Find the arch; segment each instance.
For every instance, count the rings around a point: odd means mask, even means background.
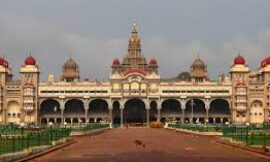
[[[20,105],[18,101],[12,100],[13,101],[9,101],[7,105],[7,114],[8,114],[7,118],[7,122],[10,123],[20,123],[20,118],[16,117],[16,114],[20,113]],[[15,113],[15,117],[14,115]]]
[[[168,120],[164,117],[161,117],[160,122],[162,123],[164,123]]]
[[[149,116],[149,120],[150,122],[155,121],[157,121],[158,117],[158,115],[157,102],[155,101],[151,101],[150,103]]]
[[[194,121],[198,120],[196,119],[200,117],[204,117],[206,116],[206,112],[205,105],[204,101],[200,99],[191,99],[190,101],[189,99],[186,103],[185,116],[187,117],[191,117],[192,113],[192,100],[193,100],[194,105],[193,106],[193,117],[195,117],[191,120]]]
[[[263,123],[264,121],[264,115],[263,102],[258,100],[255,100],[251,102],[250,115],[250,123]]]
[[[95,121],[95,119],[93,118],[89,118],[89,123],[94,123]]]
[[[215,100],[211,101],[209,110],[208,111],[209,116],[214,117],[226,117],[230,116],[230,107],[229,107],[230,105],[228,101],[224,99],[213,99]]]
[[[123,113],[123,118],[125,123],[142,123],[146,122],[146,111],[145,104],[142,100],[133,98],[135,99],[131,99],[125,102]]]
[[[47,119],[45,118],[41,118],[41,124],[47,124]]]
[[[49,118],[49,123],[55,123],[55,119],[53,118]]]
[[[65,118],[65,122],[69,124],[71,123],[71,119],[69,118]]]
[[[66,117],[83,117],[85,116],[85,112],[84,105],[82,101],[78,99],[72,99],[68,100],[65,104],[64,115]]]
[[[112,105],[112,123],[115,124],[120,124],[121,123],[121,119],[120,114],[121,116],[120,112],[121,114],[120,109],[120,102],[118,101],[114,101]]]
[[[102,99],[96,99],[92,100],[89,104],[88,115],[88,117],[99,118],[107,119],[108,120],[110,116],[110,112],[109,110],[107,101]]]
[[[180,118],[181,116],[182,111],[181,108],[181,104],[178,100],[174,99],[167,99],[163,101],[161,105],[161,109],[160,112],[161,118],[164,117],[170,121],[174,121],[176,118]]]
[[[43,117],[61,117],[61,113],[60,104],[57,100],[53,99],[45,99],[47,100],[43,100],[40,105],[40,116]]]

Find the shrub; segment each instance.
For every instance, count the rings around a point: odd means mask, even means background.
[[[150,128],[163,128],[163,124],[160,122],[150,122],[149,126],[150,124]]]

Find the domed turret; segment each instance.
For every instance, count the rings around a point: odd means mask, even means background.
[[[197,82],[202,82],[208,79],[207,68],[207,67],[204,62],[203,62],[199,56],[199,53],[197,57],[195,60],[194,60],[192,65],[191,66],[191,78]]]
[[[234,65],[245,65],[245,61],[244,57],[239,54],[234,60]]]
[[[115,58],[112,63],[113,66],[119,66],[120,64],[120,63],[119,59]]]
[[[194,61],[192,65],[193,68],[196,68],[205,69],[206,67],[205,63],[198,57],[194,60]]]
[[[36,65],[36,61],[31,55],[31,53],[25,60],[25,65],[31,65],[35,66]]]
[[[150,65],[157,65],[157,60],[155,59],[151,59],[149,62]]]
[[[266,66],[270,65],[270,56],[266,58],[261,62],[261,68],[265,67]]]
[[[68,82],[73,82],[79,80],[80,76],[79,71],[79,67],[77,63],[70,57],[64,64],[63,67],[63,73],[61,78],[65,81]]]

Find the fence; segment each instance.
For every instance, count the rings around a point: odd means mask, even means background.
[[[248,145],[257,145],[270,146],[270,129],[269,125],[266,126],[264,125],[259,127],[251,126],[245,126],[239,127],[235,126],[227,127],[223,129],[223,136],[231,138],[236,141],[240,141],[245,143]]]
[[[98,129],[109,128],[110,125],[108,124],[103,124],[97,123],[99,124],[93,124],[81,125],[74,127],[72,127],[72,131],[86,131]]]
[[[0,155],[3,154],[12,153],[20,151],[22,151],[25,149],[29,149],[29,148],[34,146],[51,145],[52,141],[56,141],[68,137],[70,133],[70,129],[68,128],[49,128],[44,130],[36,131],[24,131],[22,128],[20,131],[17,129],[13,129],[14,133],[12,133],[12,128],[8,131],[2,132],[0,132]]]
[[[219,125],[209,125],[211,124],[203,125],[187,124],[182,124],[172,123],[174,124],[170,123],[172,124],[168,124],[168,127],[174,128],[185,129],[194,131],[205,132],[222,132],[223,126]]]

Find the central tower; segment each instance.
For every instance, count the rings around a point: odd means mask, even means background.
[[[131,33],[131,37],[129,39],[128,49],[128,53],[124,58],[122,64],[123,68],[127,70],[128,68],[128,70],[133,68],[137,68],[144,71],[146,70],[147,63],[146,60],[141,51],[141,44],[140,39],[138,35],[138,31],[137,30],[135,22],[132,27]]]

